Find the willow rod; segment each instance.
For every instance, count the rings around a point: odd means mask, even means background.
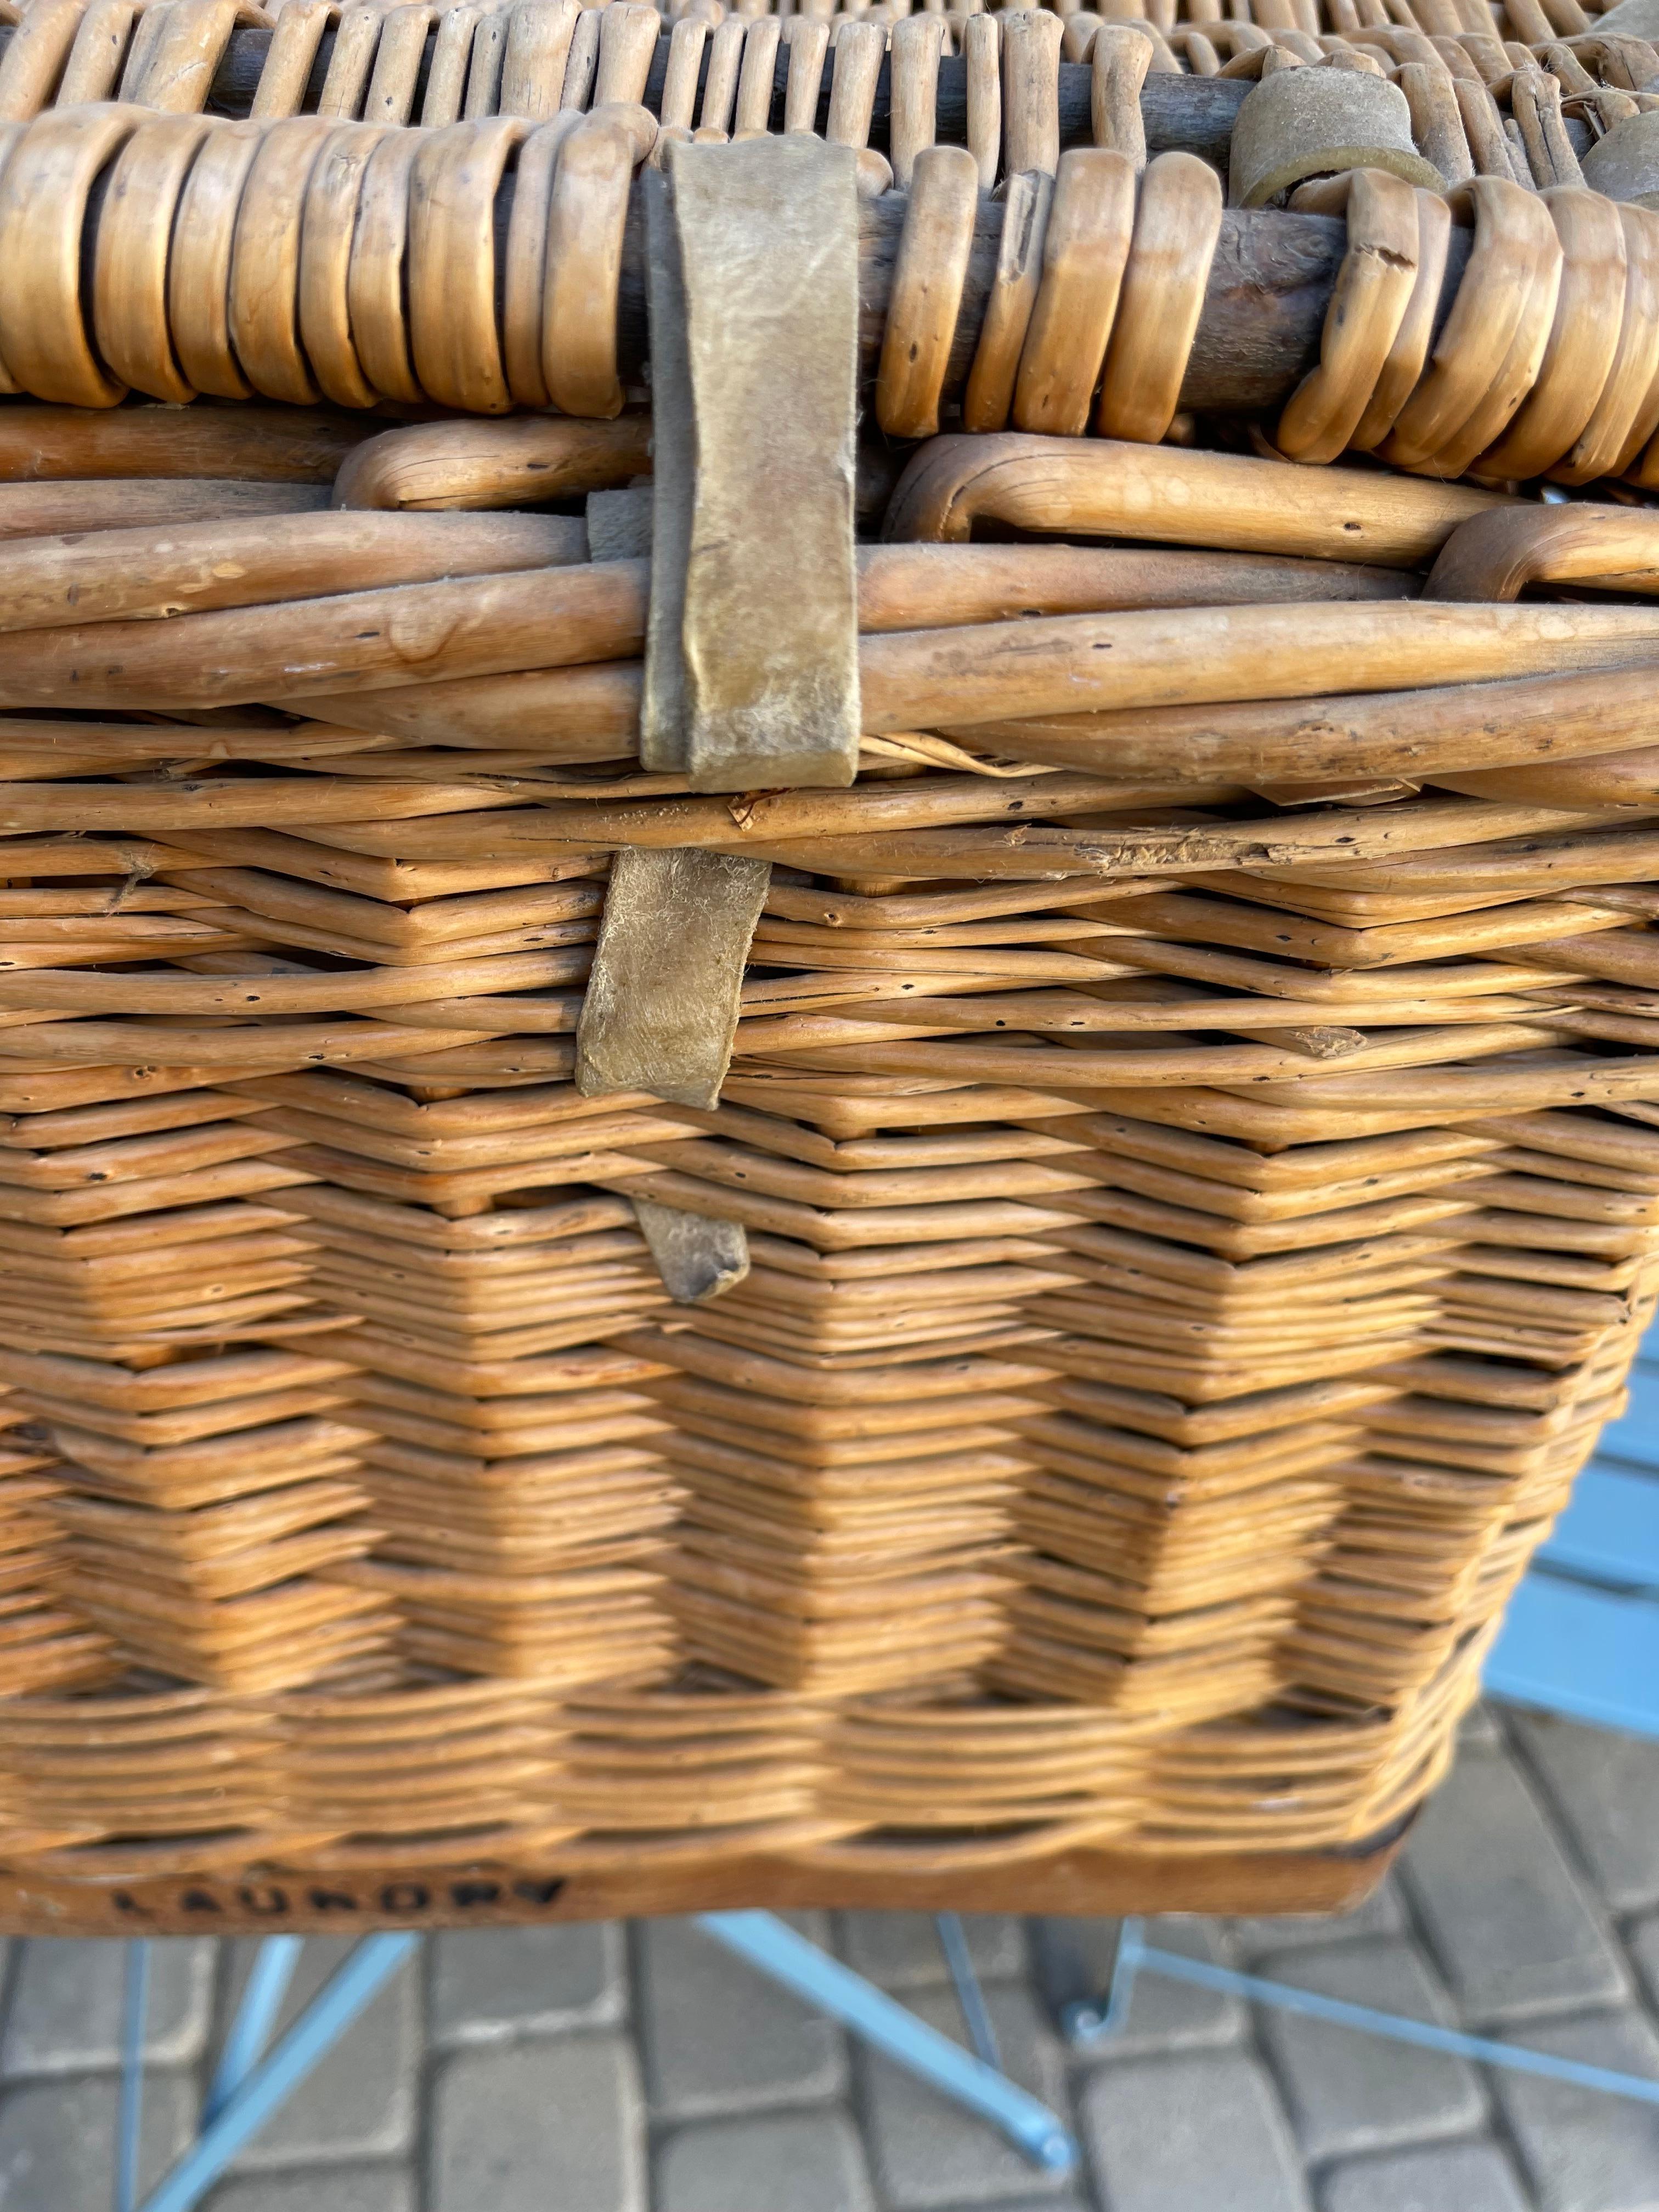
[[[1276,701],[1325,694],[1340,682],[1381,692],[1430,680],[1455,685],[1652,662],[1659,654],[1659,611],[1648,608],[1355,601],[1054,615],[865,635],[859,645],[864,728],[880,734],[969,720],[1002,728],[1015,720],[1254,701],[1269,667]],[[633,560],[427,582],[176,617],[14,632],[0,641],[0,707],[35,708],[74,703],[93,711],[199,708],[405,687],[412,677],[449,681],[625,660],[641,649],[648,582],[647,564]],[[974,572],[974,548],[950,565],[928,549],[893,549],[884,567],[918,572],[905,591],[916,620],[927,619],[954,566]],[[1066,567],[1086,580],[1088,560],[1075,551]]]
[[[1236,115],[1251,86],[1248,80],[1154,73],[1141,88],[1140,104],[1149,155],[1183,148],[1224,167]],[[246,118],[273,37],[270,29],[244,27],[234,30],[205,103],[210,112]],[[1091,70],[1087,63],[1059,64],[1059,122],[1060,147],[1091,144]],[[935,104],[936,127],[939,143],[966,143],[967,64],[962,57],[945,55],[939,60]],[[299,107],[301,112],[314,112],[333,58],[337,33],[331,27],[323,34]],[[869,143],[884,152],[889,143],[890,60],[884,56],[878,76]],[[790,50],[781,45],[774,64],[774,90],[767,127],[775,133],[784,129]],[[643,100],[655,112],[659,111],[670,44],[664,30],[650,67]],[[435,22],[430,27],[415,85],[413,112],[422,111],[438,34]],[[823,136],[829,124],[833,80],[825,70],[811,128]],[[0,59],[11,42],[13,26],[0,26]],[[712,58],[706,48],[699,67],[699,97]],[[1582,126],[1581,152],[1590,142],[1589,130]]]

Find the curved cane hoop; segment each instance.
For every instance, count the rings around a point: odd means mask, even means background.
[[[1154,443],[1161,441],[1174,418],[1224,215],[1221,185],[1214,170],[1192,155],[1171,151],[1155,159],[1144,173],[1129,261],[1123,278],[1112,339],[1106,357],[1097,426],[1103,435]]]
[[[1588,423],[1574,445],[1547,473],[1555,483],[1582,484],[1605,472],[1623,453],[1640,420],[1659,358],[1659,255],[1656,255],[1656,222],[1647,210],[1620,204],[1619,210],[1626,252],[1624,311],[1613,364]]]
[[[623,126],[600,110],[564,143],[555,173],[550,209],[542,328],[543,374],[552,404],[566,413],[605,418],[620,413],[624,397],[617,372],[617,316],[622,250],[636,143]]]
[[[313,167],[303,206],[297,301],[298,330],[303,351],[323,395],[336,404],[362,409],[374,406],[379,397],[363,369],[352,334],[349,294],[349,267],[363,176],[371,156],[386,132],[380,125],[366,123],[337,125],[322,145]]]
[[[521,0],[511,11],[499,94],[500,112],[536,121],[547,120],[558,112],[568,52],[579,12],[574,0]]]
[[[1407,470],[1422,468],[1468,419],[1499,374],[1526,309],[1542,253],[1545,231],[1551,248],[1559,252],[1553,225],[1536,197],[1510,180],[1484,176],[1461,188],[1447,203],[1451,216],[1474,214],[1475,238],[1457,294],[1423,375],[1400,413],[1386,442],[1377,449],[1391,465]]]
[[[36,116],[15,145],[0,180],[0,265],[9,275],[0,291],[0,356],[21,387],[40,399],[86,407],[112,407],[125,396],[125,386],[99,362],[88,327],[82,285],[82,243],[90,194],[98,178],[139,127],[152,118],[143,108],[115,104],[88,108],[51,110]]]
[[[360,106],[364,121],[382,125],[405,126],[412,117],[420,70],[424,61],[428,33],[435,20],[436,10],[417,0],[412,4],[388,9],[383,21],[368,85]]]
[[[313,167],[337,124],[319,117],[298,117],[269,125],[247,175],[235,222],[229,281],[228,318],[231,343],[243,372],[258,393],[292,404],[313,404],[320,395],[301,343],[298,319],[301,216]]]
[[[424,398],[410,361],[404,298],[404,272],[409,228],[409,175],[422,140],[417,131],[389,131],[370,154],[359,191],[357,221],[350,250],[347,282],[350,329],[359,362],[368,382],[384,398],[404,404],[418,404]]]
[[[550,404],[542,363],[542,330],[549,222],[553,183],[562,146],[586,119],[575,111],[561,111],[531,131],[520,145],[504,260],[502,360],[509,390],[517,405],[544,409]]]
[[[1018,429],[1078,437],[1086,430],[1112,331],[1136,224],[1137,169],[1130,153],[1101,146],[1072,149],[1061,156],[1048,214],[1040,284],[1019,365],[1013,401],[1013,418]]]
[[[93,317],[99,352],[112,374],[122,383],[159,400],[181,404],[196,398],[196,390],[181,372],[173,345],[168,312],[168,276],[174,217],[188,173],[213,125],[204,117],[191,114],[159,117],[134,131],[112,167],[100,210],[94,257]]]
[[[939,429],[939,410],[970,258],[979,199],[977,167],[966,149],[936,145],[917,155],[895,270],[877,381],[877,420],[886,434],[908,438],[933,436]]]
[[[975,356],[963,403],[963,428],[975,432],[1002,431],[1008,422],[1024,343],[1039,293],[1054,180],[1041,171],[1026,173],[1006,180],[997,262],[988,295]]]
[[[514,404],[502,361],[495,298],[495,203],[512,155],[532,127],[520,118],[496,118],[455,124],[424,137],[410,173],[408,278],[410,343],[416,379],[429,398],[442,405],[473,413],[505,414]]]
[[[168,317],[173,349],[182,377],[198,392],[237,399],[253,396],[238,362],[231,342],[228,311],[229,284],[236,218],[246,179],[269,125],[251,121],[214,128],[203,141],[181,191],[174,222],[167,283]]]
[[[1364,167],[1293,195],[1291,205],[1298,210],[1346,214],[1347,245],[1324,321],[1319,365],[1304,379],[1280,413],[1274,442],[1288,459],[1310,464],[1330,462],[1346,448],[1378,386],[1408,311],[1418,276],[1419,228],[1417,195],[1412,185],[1390,172]]]
[[[1571,453],[1591,419],[1614,363],[1624,310],[1627,260],[1625,232],[1617,204],[1588,191],[1559,187],[1542,195],[1564,248],[1563,273],[1553,331],[1535,383],[1506,433],[1471,465],[1474,474],[1490,480],[1530,480]]]

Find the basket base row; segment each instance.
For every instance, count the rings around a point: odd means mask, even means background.
[[[458,1863],[412,1875],[405,1869],[308,1871],[303,1865],[253,1868],[233,1877],[168,1877],[100,1882],[0,1869],[0,1935],[77,1936],[197,1934],[326,1933],[584,1921],[748,1908],[1008,1911],[1110,1917],[1177,1912],[1261,1915],[1343,1912],[1359,1905],[1381,1882],[1404,1841],[1409,1819],[1358,1844],[1319,1850],[1218,1851],[1172,1856],[1147,1849],[1064,1848],[1042,1859],[951,1867],[934,1850],[919,1851],[914,1869],[896,1866],[890,1852],[862,1867],[853,1854],[832,1864],[777,1852],[733,1853],[726,1849],[652,1863],[562,1863],[556,1852],[532,1864]]]

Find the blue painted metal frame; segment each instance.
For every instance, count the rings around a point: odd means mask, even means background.
[[[359,1942],[311,2002],[264,2057],[258,2057],[250,2033],[238,2036],[241,2016],[231,2033],[245,2069],[226,2087],[217,2111],[204,2120],[195,2142],[142,2203],[138,2212],[191,2212],[234,2157],[332,2047],[422,1940],[415,1934],[391,1933],[369,1936]],[[268,1989],[278,1973],[274,1965],[252,1980],[261,1983],[256,2006],[264,2008],[267,2028],[281,2002],[270,2003]],[[265,1943],[283,1943],[298,1940],[275,1936]],[[222,2061],[218,2081],[226,2075]]]
[[[995,2124],[1032,2162],[1050,2172],[1068,2172],[1077,2160],[1076,2145],[1058,2115],[991,2064],[944,2035],[793,1929],[775,1914],[756,1911],[700,1915],[696,1923],[708,1934],[759,1970],[848,2027],[869,2045],[954,2101]],[[957,1965],[966,1965],[965,1945]]]
[[[1603,1431],[1595,1456],[1510,1607],[1485,1670],[1487,1694],[1595,1724],[1659,1738],[1659,1333],[1654,1334],[1631,1374],[1627,1411]]]
[[[954,1911],[939,1911],[933,1916],[937,1937],[952,1982],[961,2017],[972,2049],[982,2063],[1000,2071],[1004,2070],[995,2032],[972,1961],[961,1917]]]
[[[341,2038],[422,1940],[415,1934],[391,1933],[364,1937],[274,2045],[265,2051],[289,1985],[302,1939],[287,1935],[265,1937],[259,1946],[209,2091],[197,2139],[141,2204],[137,2203],[149,1942],[141,1938],[128,1944],[114,2212],[191,2212],[240,2150]],[[766,1911],[698,1915],[697,1923],[710,1937],[847,2027],[912,2074],[1000,2130],[1034,2163],[1050,2171],[1067,2172],[1076,2161],[1076,2147],[1060,2117],[1004,2075],[996,2062],[965,2050]],[[940,1932],[969,2029],[981,2050],[996,2046],[958,1922],[952,1943]]]
[[[204,2103],[202,2118],[204,2126],[217,2118],[264,2053],[274,2029],[300,1956],[303,1938],[291,1936],[275,1936],[260,1942]]]
[[[1123,1923],[1105,2008],[1076,2007],[1063,2023],[1072,2041],[1088,2047],[1106,2040],[1123,2023],[1139,1972],[1149,1970],[1165,1978],[1240,1996],[1283,2010],[1431,2051],[1659,2106],[1659,2081],[1474,2036],[1219,1966],[1145,1943],[1143,1922],[1132,1918]]]
[[[142,2138],[144,2040],[146,2033],[152,1944],[144,1938],[129,1942],[125,1960],[122,2016],[122,2069],[118,2112],[116,2170],[114,2196],[115,2212],[134,2212],[139,2185]]]

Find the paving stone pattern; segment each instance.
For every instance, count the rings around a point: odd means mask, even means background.
[[[1084,2172],[1066,2180],[1038,2175],[1001,2142],[719,1949],[687,1922],[473,1932],[433,1937],[208,2198],[205,2212],[1659,2212],[1659,2109],[1440,2057],[1170,1982],[1142,1980],[1115,2042],[1085,2057],[1068,2051],[1054,2027],[1054,2005],[1090,1995],[1110,1966],[1112,1923],[981,1916],[965,1928],[1008,2070],[1065,2112],[1084,2148]],[[1466,1728],[1461,1759],[1382,1892],[1347,1918],[1153,1923],[1155,1943],[1307,1988],[1659,2080],[1659,1747],[1540,1717],[1502,1712]],[[110,1942],[0,1943],[0,2212],[104,2212],[112,2193],[123,1947]],[[144,2171],[157,2178],[182,2146],[249,1959],[248,1945],[182,1941],[158,1946],[152,1978]],[[793,1915],[793,1923],[941,2028],[964,2039],[931,1921],[921,1914]],[[319,1985],[343,1946],[309,1942],[285,2017]]]

